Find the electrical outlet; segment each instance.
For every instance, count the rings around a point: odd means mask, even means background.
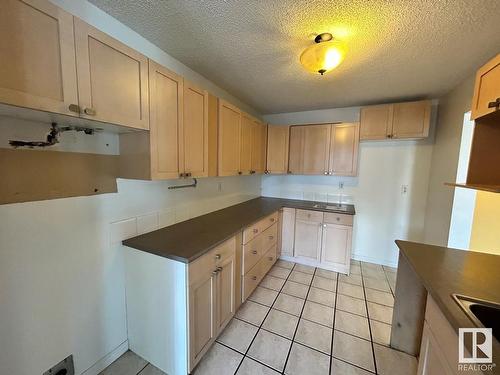
[[[43,373],[43,375],[75,375],[74,368],[73,358],[72,354],[48,370]]]
[[[408,190],[408,185],[404,184],[402,185],[401,186],[401,194],[403,195],[407,194]]]

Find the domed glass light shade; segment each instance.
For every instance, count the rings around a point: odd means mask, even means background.
[[[325,33],[318,35],[315,40],[316,44],[313,45],[304,50],[300,57],[300,61],[306,70],[314,73],[318,73],[322,75],[336,68],[344,59],[346,52],[346,48],[344,44],[337,40],[333,40],[332,34]]]

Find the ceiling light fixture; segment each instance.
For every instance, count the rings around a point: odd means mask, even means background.
[[[306,70],[323,75],[337,67],[343,61],[346,52],[346,48],[344,44],[337,40],[329,33],[321,33],[314,39],[315,44],[309,47],[303,51],[300,57],[300,61]]]

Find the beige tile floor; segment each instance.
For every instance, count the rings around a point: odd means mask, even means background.
[[[369,263],[352,261],[350,276],[279,260],[260,285],[240,309],[194,371],[193,375],[274,375],[278,374],[297,375],[368,375],[373,374],[416,375],[417,362],[414,357],[391,349],[389,345],[396,276],[396,269]],[[164,373],[131,352],[127,352],[101,374],[106,375],[163,375]]]

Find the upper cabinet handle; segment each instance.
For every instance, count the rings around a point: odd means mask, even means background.
[[[69,111],[80,114],[81,113],[81,109],[79,105],[75,104],[70,104],[69,107]]]
[[[220,260],[221,259],[221,255],[220,254],[216,254],[215,257],[216,260]]]
[[[258,233],[258,229],[256,227],[254,230],[253,228],[253,233],[256,233],[254,234]]]
[[[488,108],[494,108],[498,109],[500,106],[500,97],[498,98],[494,101],[488,103]]]
[[[92,108],[85,108],[84,111],[85,114],[90,116],[94,116],[96,115],[96,111]]]

